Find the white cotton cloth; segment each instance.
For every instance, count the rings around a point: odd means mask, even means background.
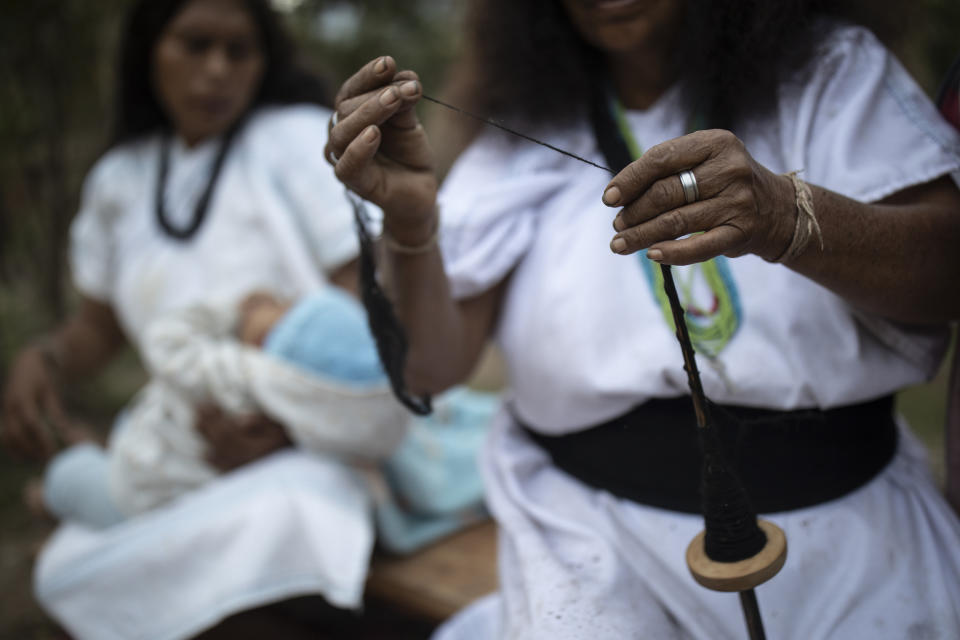
[[[552,435],[571,432],[622,414],[651,397],[672,397],[689,393],[679,348],[654,299],[637,256],[618,256],[609,251],[614,211],[600,202],[609,175],[540,147],[484,134],[458,161],[444,184],[442,248],[454,295],[465,298],[486,290],[510,274],[496,333],[508,365],[513,410],[535,430]],[[746,637],[737,596],[711,592],[694,583],[684,563],[685,548],[703,526],[702,518],[643,506],[586,487],[558,470],[505,412],[494,427],[482,461],[488,504],[499,525],[500,596],[485,599],[438,631],[437,640],[688,638],[720,640]],[[918,445],[904,428],[895,460],[866,486],[831,503],[770,516],[786,531],[789,551],[785,569],[757,592],[769,638],[804,639],[960,637],[960,526],[929,477]],[[946,330],[920,330],[856,312],[842,298],[784,267],[746,256],[727,261],[742,307],[741,327],[715,361],[699,358],[705,393],[715,402],[781,409],[842,406],[874,398],[928,379],[942,359]],[[755,159],[775,173],[803,169],[803,179],[862,201],[872,201],[945,175],[960,178],[960,141],[895,59],[863,28],[838,27],[803,83],[782,87],[774,114],[737,133]],[[688,115],[672,91],[647,111],[626,113],[634,137],[645,148],[684,134]],[[596,161],[602,160],[587,123],[546,137],[550,143]],[[690,271],[676,268],[678,282]]]
[[[331,271],[357,256],[358,247],[350,204],[323,155],[330,111],[310,104],[260,109],[238,133],[225,160],[205,219],[195,236],[184,242],[167,237],[158,224],[154,208],[160,145],[159,134],[111,149],[93,168],[84,185],[81,208],[71,228],[70,259],[74,281],[82,294],[111,303],[128,337],[137,346],[148,323],[167,312],[211,299],[233,301],[254,290],[266,290],[281,297],[296,298],[320,286]],[[165,201],[169,217],[179,226],[186,226],[209,177],[219,140],[210,140],[189,148],[176,138],[172,142]]]
[[[110,490],[120,510],[130,515],[151,509],[212,479],[219,473],[205,461],[205,443],[195,429],[195,407],[207,402],[235,415],[263,413],[282,425],[297,448],[310,452],[339,455],[343,462],[384,459],[394,451],[406,433],[409,415],[394,398],[387,383],[359,387],[316,376],[261,350],[241,343],[235,336],[236,308],[230,304],[195,305],[157,320],[146,331],[141,350],[152,381],[138,394],[125,415],[124,425],[110,441]],[[366,503],[357,503],[356,517],[367,519]],[[339,532],[326,530],[315,535],[337,537]]]
[[[100,531],[69,523],[60,527],[45,546],[34,569],[34,592],[43,607],[77,640],[171,640],[191,637],[238,611],[301,595],[320,594],[335,607],[359,608],[374,537],[369,517],[358,520],[356,508],[368,500],[364,481],[334,459],[289,449],[212,480],[187,498]]]

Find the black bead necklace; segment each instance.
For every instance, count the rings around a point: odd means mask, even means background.
[[[178,240],[184,241],[192,237],[200,227],[206,215],[223,163],[235,134],[239,126],[235,126],[225,133],[216,154],[207,184],[203,191],[194,208],[193,216],[185,227],[176,227],[169,218],[164,205],[166,184],[169,167],[170,148],[172,136],[169,131],[163,133],[161,137],[158,175],[155,198],[155,210],[158,223],[163,231],[168,235]]]

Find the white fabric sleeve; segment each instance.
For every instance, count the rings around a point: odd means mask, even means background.
[[[122,151],[115,150],[102,157],[88,174],[83,185],[80,208],[70,226],[68,258],[75,286],[83,294],[102,302],[109,302],[114,288],[116,251],[112,229],[114,222],[121,213],[122,202],[120,196],[122,185],[129,181],[124,179]]]
[[[323,157],[323,150],[327,140],[330,111],[314,105],[296,105],[268,111],[259,117],[263,120],[257,128],[257,147],[272,156],[273,162],[264,164],[271,173],[271,178],[318,266],[328,273],[357,256],[359,250],[353,219],[353,208],[347,198],[345,187],[336,179],[332,168]]]
[[[955,181],[960,175],[960,136],[939,114],[931,102],[899,63],[868,30],[856,27],[839,28],[830,39],[820,60],[802,88],[785,88],[785,104],[796,104],[794,108],[781,110],[781,129],[788,168],[803,170],[802,177],[807,181],[860,201],[876,201],[903,189],[952,173]]]
[[[793,133],[784,143],[790,169],[804,169],[802,177],[807,181],[863,202],[877,201],[896,192],[949,174],[960,184],[960,136],[940,115],[921,89],[898,62],[869,31],[858,27],[839,28],[831,38],[819,63],[799,96],[795,111],[781,110],[781,131]],[[878,316],[851,309],[860,324],[885,345],[926,370],[930,377],[937,371],[949,337],[945,328],[902,325]]]
[[[505,140],[501,133],[482,134],[457,161],[445,181],[440,194],[441,231],[440,245],[453,296],[458,299],[477,295],[497,284],[520,261],[533,239],[541,206],[545,200],[562,186],[569,176],[556,166],[555,152],[545,150],[529,143]],[[557,143],[570,148],[576,143],[569,140]]]

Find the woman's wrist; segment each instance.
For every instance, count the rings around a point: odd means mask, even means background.
[[[427,252],[435,246],[438,238],[439,226],[439,216],[435,206],[428,215],[414,218],[405,217],[402,223],[392,223],[388,216],[384,221],[382,239],[385,247],[396,253],[412,255]]]
[[[771,200],[773,204],[769,209],[770,230],[762,250],[756,253],[767,262],[775,263],[783,260],[792,242],[799,213],[797,209],[795,188],[790,178],[784,174],[772,174],[772,195]]]
[[[814,211],[813,194],[808,184],[798,177],[799,171],[792,171],[780,176],[790,182],[793,207],[792,215],[793,225],[787,225],[791,228],[784,248],[771,260],[767,258],[770,262],[781,263],[790,262],[804,253],[812,241],[823,251],[823,242],[822,233]]]

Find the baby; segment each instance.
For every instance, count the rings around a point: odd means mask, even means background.
[[[151,509],[214,478],[218,471],[205,461],[204,443],[194,428],[197,407],[208,402],[234,414],[261,413],[282,425],[295,446],[322,456],[333,456],[362,472],[371,495],[379,541],[384,548],[399,553],[409,552],[485,516],[482,504],[482,485],[475,458],[500,399],[494,394],[459,387],[435,398],[432,416],[412,417],[393,399],[362,306],[347,293],[330,286],[292,304],[262,292],[250,294],[231,313],[218,310],[232,307],[202,306],[160,320],[148,331],[143,351],[153,380],[138,398],[110,445],[109,493],[122,513],[130,515]]]
[[[82,483],[76,483],[76,474],[49,472],[45,486],[45,499],[59,518],[101,528],[160,506],[215,479],[220,472],[206,460],[206,443],[197,433],[198,408],[211,404],[234,416],[261,415],[281,425],[294,446],[339,469],[332,477],[356,479],[330,489],[340,493],[347,484],[364,488],[350,498],[342,494],[336,499],[359,519],[373,518],[380,546],[399,554],[412,551],[485,516],[476,456],[499,399],[497,395],[459,387],[435,398],[433,415],[413,417],[393,398],[361,305],[344,291],[331,286],[291,303],[264,292],[251,293],[238,304],[201,304],[155,321],[146,333],[142,351],[151,379],[118,420],[106,452],[96,446],[80,447],[60,463],[96,470]]]
[[[331,286],[291,304],[261,291],[248,296],[237,305],[202,305],[159,320],[148,330],[142,350],[152,381],[140,392],[109,444],[111,496],[122,513],[132,515],[155,507],[214,478],[219,472],[206,461],[205,443],[195,429],[197,408],[208,403],[237,416],[260,413],[282,425],[295,447],[323,454],[335,454],[349,461],[377,461],[389,455],[404,437],[409,419],[402,407],[393,399],[361,306],[348,294]]]

